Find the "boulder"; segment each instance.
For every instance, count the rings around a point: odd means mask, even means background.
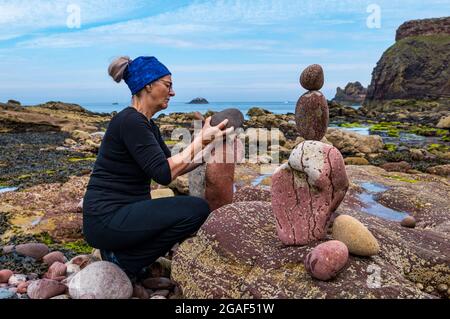
[[[277,232],[280,239],[285,245],[304,245],[317,240],[323,239],[326,234],[327,225],[331,217],[332,212],[334,212],[344,197],[348,187],[348,181],[343,158],[337,149],[324,143],[313,141],[305,141],[297,146],[292,152],[288,163],[284,164],[277,169],[273,175],[271,192],[272,198],[272,207],[277,223]]]
[[[427,170],[427,172],[431,174],[438,175],[446,177],[450,177],[450,164],[444,164],[446,165],[441,165],[430,167]]]
[[[89,265],[76,274],[69,282],[69,293],[72,299],[80,299],[84,296],[89,295],[96,299],[130,299],[133,293],[133,287],[127,275],[118,267],[112,263],[104,261],[96,262]]]
[[[436,126],[437,128],[446,129],[450,129],[450,116],[446,116],[441,118]]]
[[[270,203],[254,201],[234,203],[214,211],[195,237],[188,239],[181,244],[172,261],[172,278],[180,285],[184,297],[190,299],[207,298],[269,298],[295,299],[314,298],[431,298],[428,294],[421,292],[413,283],[402,276],[402,269],[400,265],[384,258],[368,259],[350,255],[346,270],[341,272],[333,281],[326,282],[314,280],[307,272],[303,262],[308,253],[315,245],[303,246],[285,246],[280,243],[276,233],[276,222],[273,216]],[[368,284],[374,269],[382,269],[379,288]]]
[[[2,270],[0,270],[0,284],[7,283],[8,283],[9,279],[13,274],[14,273],[10,270],[6,269]]]
[[[407,162],[403,161],[399,162],[392,162],[386,163],[380,166],[382,168],[386,170],[386,171],[395,172],[407,172],[412,169],[411,165]]]
[[[66,263],[67,261],[67,259],[62,252],[56,251],[55,251],[48,254],[43,257],[43,262],[49,266],[50,266],[55,262]]]
[[[382,152],[384,145],[381,137],[377,135],[364,136],[353,132],[351,132],[336,128],[329,128],[326,135],[327,140],[333,144],[342,154],[348,155],[352,155],[360,153],[365,154],[378,153]]]

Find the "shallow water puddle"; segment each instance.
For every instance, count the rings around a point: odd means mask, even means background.
[[[375,195],[389,190],[389,188],[383,185],[369,182],[364,182],[359,185],[366,191],[358,194],[359,199],[365,204],[362,208],[362,212],[382,218],[387,220],[394,221],[402,221],[405,217],[409,216],[409,214],[386,207],[379,203],[374,199]]]
[[[0,187],[0,194],[3,193],[16,191],[19,188],[15,187]]]

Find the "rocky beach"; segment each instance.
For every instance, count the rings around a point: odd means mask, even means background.
[[[408,21],[398,29],[396,43],[386,51],[374,69],[371,83],[366,90],[359,82],[351,83],[331,101],[327,101],[321,91],[326,70],[317,65],[310,66],[300,75],[298,107],[287,114],[276,114],[255,105],[238,124],[244,129],[279,129],[279,143],[268,146],[267,152],[259,154],[255,163],[246,162],[217,167],[204,167],[207,176],[217,176],[215,172],[233,172],[225,176],[229,192],[206,185],[202,195],[214,199],[214,212],[196,235],[177,246],[149,267],[148,279],[133,285],[119,267],[101,260],[99,252],[84,241],[82,230],[82,200],[104,133],[113,114],[91,112],[80,105],[58,102],[29,106],[13,100],[0,104],[0,299],[97,299],[128,298],[151,299],[216,298],[450,298],[450,95],[448,62],[450,58],[450,18]],[[195,112],[156,115],[155,121],[170,149],[180,142],[172,139],[172,132],[178,128],[194,129],[192,122],[199,117]],[[152,198],[193,195],[192,176],[181,176],[166,188],[151,182]],[[262,172],[261,167],[276,163],[276,170]],[[300,198],[307,198],[311,205],[307,207]],[[208,103],[205,99],[197,98],[193,102]],[[223,183],[211,177],[210,184]],[[351,106],[362,101],[361,109]],[[215,114],[209,110],[204,117]]]

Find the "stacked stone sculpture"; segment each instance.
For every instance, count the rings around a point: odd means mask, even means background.
[[[221,149],[217,148],[207,162],[189,173],[189,191],[191,196],[195,196],[203,198],[207,201],[210,207],[211,211],[215,210],[225,205],[232,203],[233,197],[234,175],[236,162],[240,161],[241,154],[243,153],[243,146],[240,140],[236,138],[232,141],[224,141]],[[217,125],[227,118],[228,120],[226,128],[233,127],[236,129],[241,128],[244,122],[244,116],[238,109],[227,109],[213,115],[211,119],[211,126]]]
[[[278,236],[285,245],[305,245],[324,238],[332,214],[338,207],[346,194],[349,184],[342,155],[336,148],[320,141],[326,133],[329,121],[329,117],[327,101],[320,90],[324,82],[323,69],[318,65],[310,65],[301,75],[300,82],[305,89],[310,90],[299,99],[296,109],[296,122],[299,134],[306,140],[292,151],[288,162],[277,169],[272,178],[272,209],[275,216]]]

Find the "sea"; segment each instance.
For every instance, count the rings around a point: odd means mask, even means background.
[[[282,114],[295,113],[296,102],[292,101],[274,102],[211,102],[208,104],[189,104],[186,102],[174,102],[169,102],[169,106],[167,109],[156,114],[157,117],[161,114],[180,113],[184,113],[196,111],[203,113],[207,112],[208,110],[219,111],[229,108],[238,108],[245,116],[247,120],[248,118],[246,115],[249,109],[256,107],[265,109],[275,114]],[[120,111],[131,104],[129,103],[100,103],[79,103],[85,108],[93,112],[104,113],[110,113],[114,111]],[[354,105],[355,110],[360,107],[360,105]]]

